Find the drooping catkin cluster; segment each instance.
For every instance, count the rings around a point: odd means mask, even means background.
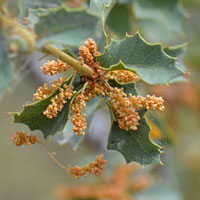
[[[78,136],[83,135],[85,135],[85,133],[84,131],[87,127],[85,116],[85,114],[82,114],[82,109],[84,105],[85,108],[86,104],[85,102],[84,95],[82,94],[78,94],[80,95],[77,95],[73,103],[71,108],[72,112],[72,116],[71,120],[74,126],[73,129],[74,133],[78,135]]]
[[[65,63],[61,61],[57,61],[53,60],[52,61],[48,60],[44,65],[43,67],[40,67],[43,73],[43,74],[52,76],[53,75],[57,74],[63,71],[65,71],[69,68],[71,67]]]
[[[53,93],[57,88],[58,87],[67,80],[65,79],[67,78],[62,77],[64,78],[60,78],[57,80],[52,82],[50,86],[49,87],[47,83],[44,83],[43,87],[39,87],[33,96],[33,101],[40,100],[41,100],[47,97]]]
[[[108,79],[116,79],[118,82],[123,83],[137,82],[139,79],[137,75],[133,72],[125,70],[113,70],[115,71],[110,71],[105,74],[105,78]]]
[[[110,97],[110,102],[115,116],[120,128],[126,130],[126,131],[131,130],[136,130],[139,123],[140,117],[136,109],[131,103],[127,97],[127,94],[124,93],[122,88],[120,89],[115,87],[112,91],[108,92],[108,96]]]
[[[86,120],[85,116],[87,115],[83,114],[82,115],[83,107],[86,107],[86,102],[89,102],[90,100],[90,99],[94,98],[98,95],[106,96],[105,95],[105,94],[102,82],[97,82],[94,87],[89,86],[89,88],[87,88],[81,93],[77,95],[73,103],[71,108],[72,112],[71,114],[72,116],[71,120],[74,126],[73,129],[74,133],[78,135],[78,136],[83,135],[85,135],[85,132],[84,132],[87,127]]]
[[[71,99],[72,97],[76,92],[77,91],[73,91],[73,86],[71,85],[64,84],[63,87],[59,88],[59,93],[52,98],[50,99],[51,103],[43,113],[47,118],[51,119],[57,116],[58,112],[61,112],[62,109],[67,102],[67,99]]]
[[[164,111],[165,108],[163,104],[164,104],[164,101],[162,97],[156,97],[154,94],[153,96],[147,95],[146,97],[138,96],[134,96],[130,94],[129,95],[129,100],[133,106],[134,105],[137,109],[146,108],[148,110],[155,110]]]
[[[34,135],[27,135],[25,132],[17,131],[15,135],[14,133],[11,137],[11,139],[16,146],[26,145],[31,146],[33,144],[37,143],[38,141],[38,137]]]
[[[104,159],[104,155],[102,154],[98,156],[96,156],[96,160],[93,161],[87,165],[82,167],[76,166],[72,166],[70,165],[68,166],[69,174],[73,176],[75,180],[76,179],[79,179],[81,176],[88,177],[88,175],[93,174],[99,176],[103,170],[104,169],[104,165],[105,165],[107,161],[105,160]]]

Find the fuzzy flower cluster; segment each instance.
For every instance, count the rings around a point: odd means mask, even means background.
[[[83,64],[84,63],[93,69],[95,73],[93,76],[93,80],[97,79],[99,77],[106,72],[100,68],[100,63],[96,61],[96,57],[100,54],[97,50],[97,44],[93,39],[89,38],[88,39],[84,44],[85,45],[80,46],[79,50],[80,60]],[[82,76],[82,80],[85,82],[88,81],[88,78],[84,76]]]
[[[40,100],[41,100],[47,97],[53,93],[60,85],[66,81],[66,78],[62,77],[64,78],[60,78],[57,80],[52,82],[50,86],[49,87],[47,83],[44,83],[43,87],[39,87],[33,96],[33,101]]]
[[[37,136],[33,135],[28,135],[24,132],[17,131],[15,135],[14,133],[11,137],[11,139],[16,146],[26,145],[31,146],[33,144],[37,143],[38,141],[38,140]]]
[[[124,93],[122,87],[121,89],[117,88],[113,88],[113,90],[108,93],[108,95],[110,98],[110,102],[115,116],[120,128],[126,130],[126,131],[131,130],[136,130],[139,123],[140,117],[136,109],[131,103],[127,97],[127,94]]]
[[[85,134],[84,130],[87,128],[86,120],[85,116],[87,115],[83,114],[82,115],[83,107],[86,107],[86,102],[89,102],[90,100],[90,99],[94,98],[98,95],[106,96],[105,95],[105,94],[102,84],[103,86],[102,82],[97,82],[94,87],[89,86],[89,88],[86,88],[82,93],[77,95],[73,103],[71,108],[72,112],[71,114],[72,116],[71,120],[74,126],[73,129],[74,133],[78,135],[78,136],[82,135],[86,135]]]
[[[85,101],[84,96],[83,94],[78,94],[80,95],[77,95],[73,103],[71,108],[72,112],[72,116],[71,120],[74,126],[73,129],[74,133],[78,135],[78,136],[83,135],[85,135],[85,133],[84,131],[87,127],[86,123],[85,114],[82,114],[82,110],[83,106],[86,107],[86,105]]]
[[[78,179],[82,176],[88,177],[88,175],[93,174],[99,176],[103,170],[104,169],[104,165],[105,165],[107,161],[105,160],[104,159],[104,155],[102,154],[98,156],[96,156],[96,160],[95,160],[87,165],[82,167],[76,166],[72,166],[70,165],[68,166],[69,174],[73,176],[75,178],[73,179]]]
[[[66,71],[70,66],[65,63],[61,61],[53,61],[55,60],[50,61],[48,60],[44,65],[43,67],[40,67],[42,71],[45,75],[49,75],[51,76],[59,73],[63,71]]]
[[[163,104],[164,104],[164,101],[162,97],[156,97],[154,94],[153,96],[147,95],[146,97],[138,96],[134,96],[130,94],[129,95],[129,100],[133,106],[134,105],[137,109],[146,108],[148,110],[155,110],[164,111],[165,108]]]
[[[52,98],[50,99],[51,103],[43,113],[47,118],[51,119],[57,116],[58,112],[60,112],[64,106],[67,102],[67,99],[71,99],[72,97],[76,92],[77,91],[73,91],[73,87],[72,85],[68,85],[64,84],[63,87],[59,88],[59,93]]]
[[[139,79],[137,75],[133,72],[125,70],[113,70],[115,71],[110,71],[105,74],[105,78],[108,79],[116,79],[118,82],[123,83],[137,82]]]

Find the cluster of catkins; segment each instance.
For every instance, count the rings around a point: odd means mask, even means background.
[[[138,96],[134,96],[130,93],[131,94],[126,94],[123,90],[123,88],[113,87],[109,86],[108,80],[113,79],[117,80],[119,83],[124,84],[138,81],[138,76],[134,72],[126,70],[122,70],[106,71],[101,69],[100,63],[96,61],[96,57],[100,54],[97,50],[97,45],[95,41],[90,38],[79,48],[80,61],[93,69],[95,73],[94,74],[92,80],[84,75],[81,76],[83,84],[85,84],[83,89],[77,94],[73,100],[71,108],[71,120],[74,126],[73,129],[74,133],[78,135],[84,135],[87,127],[85,116],[85,114],[82,114],[83,107],[86,107],[86,103],[90,101],[90,99],[95,97],[99,95],[104,96],[108,96],[115,118],[118,123],[120,128],[126,130],[137,130],[139,123],[140,117],[137,110],[144,108],[148,110],[157,110],[164,111],[164,101],[162,97],[158,97],[147,95],[146,97]],[[75,95],[76,91],[73,90],[73,83],[68,84],[67,86],[65,78],[60,78],[56,81],[52,82],[51,87],[44,83],[44,86],[39,88],[34,95],[33,100],[40,100],[47,97],[51,94],[59,87],[59,93],[51,98],[51,103],[43,113],[46,117],[51,119],[57,116],[58,112],[60,112],[64,106],[65,103]],[[41,69],[44,74],[52,75],[57,74],[71,67],[61,61],[47,61]]]
[[[71,120],[73,124],[73,132],[79,136],[84,134],[87,127],[85,115],[82,112],[84,107],[86,107],[86,103],[97,96],[109,97],[109,101],[116,120],[120,128],[127,131],[132,130],[137,130],[139,123],[140,117],[137,110],[144,108],[148,110],[158,110],[163,111],[164,109],[163,101],[162,97],[157,97],[148,95],[145,97],[139,96],[135,96],[131,94],[126,94],[123,89],[124,88],[113,87],[109,84],[109,80],[115,79],[119,84],[125,84],[138,81],[138,77],[134,72],[125,70],[106,71],[102,69],[99,62],[97,62],[97,56],[101,54],[97,50],[97,45],[95,41],[89,38],[79,49],[80,59],[80,63],[89,66],[93,71],[93,77],[91,78],[81,74],[81,80],[84,86],[78,91],[74,90],[73,82],[77,73],[74,73],[68,85],[69,80],[64,77],[62,77],[57,80],[52,82],[50,86],[46,83],[41,87],[39,87],[33,96],[33,100],[36,101],[42,100],[48,97],[50,98],[50,103],[43,113],[47,118],[51,119],[57,117],[58,113],[61,112],[65,104],[70,100],[71,110]],[[77,179],[81,176],[87,177],[90,174],[100,175],[106,162],[101,155],[96,157],[96,160],[83,167],[79,167],[77,166],[73,167],[69,165],[67,171]],[[47,61],[41,69],[44,74],[51,76],[65,71],[72,67],[59,60],[55,61]],[[37,136],[28,136],[25,132],[18,132],[10,138],[17,146],[26,145],[31,145],[39,142]]]

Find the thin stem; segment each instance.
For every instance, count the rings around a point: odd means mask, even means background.
[[[106,80],[102,78],[102,79],[104,82],[106,87],[109,91],[113,91],[113,89],[110,85]]]
[[[73,83],[76,76],[77,72],[75,71],[72,78],[70,82],[70,86],[72,86]]]
[[[47,150],[48,154],[53,161],[61,168],[62,168],[66,171],[68,172],[68,168],[67,168],[63,165],[54,157],[55,153],[51,152],[46,144],[41,142],[37,142],[40,144]]]
[[[94,70],[88,66],[73,58],[67,54],[60,50],[49,44],[46,44],[42,49],[44,53],[52,55],[58,59],[59,59],[64,62],[65,62],[75,69],[76,70],[82,74],[86,75],[87,77],[92,78],[94,74]]]
[[[88,82],[86,82],[83,87],[82,92],[81,90],[81,94],[83,94],[88,84]]]

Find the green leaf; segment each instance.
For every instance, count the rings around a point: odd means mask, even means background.
[[[132,11],[128,5],[124,4],[115,4],[115,5],[110,12],[106,20],[106,32],[109,33],[111,32],[111,37],[117,39],[125,37],[126,33],[132,34],[133,26],[134,19]]]
[[[185,72],[186,70],[187,72],[187,68],[184,66],[183,62],[183,58],[187,45],[187,43],[185,43],[180,45],[174,46],[167,46],[163,49],[169,56],[176,57],[178,58],[176,64],[177,67],[181,69],[181,70]]]
[[[59,87],[53,94],[46,98],[40,101],[24,106],[24,109],[19,113],[10,113],[13,115],[14,119],[13,123],[22,123],[28,125],[31,131],[37,130],[41,130],[43,133],[45,138],[50,135],[54,134],[58,131],[62,131],[65,126],[66,122],[67,122],[70,108],[70,101],[67,101],[67,102],[64,106],[61,112],[58,113],[57,117],[56,117],[52,119],[47,118],[43,113],[51,102],[50,103],[50,99],[59,93]],[[77,79],[74,84],[75,90],[79,90],[78,89],[81,84]],[[68,79],[67,83],[70,81]]]
[[[97,15],[97,16],[101,16],[103,11],[103,7],[106,5],[108,5],[112,2],[116,0],[100,0],[102,1],[96,0],[90,0],[89,10],[93,13]],[[107,13],[109,12],[105,13],[103,14],[105,15],[109,14]]]
[[[35,11],[34,13],[35,21],[36,22],[34,26],[35,31],[38,36],[38,44],[41,45],[45,43],[50,42],[77,47],[78,46],[89,37],[93,37],[95,32],[96,27],[98,22],[98,17],[93,15],[94,14],[89,13],[84,9],[69,9],[63,6],[53,9],[46,10],[45,12],[41,12],[41,10],[38,10],[39,14]]]
[[[187,17],[187,14],[180,3],[180,1],[178,0],[135,0],[134,3],[135,14],[138,19],[141,20],[152,20],[156,21],[162,25],[163,24],[166,28],[168,31],[181,34],[182,36],[183,32],[182,22],[185,17]]]
[[[0,94],[2,94],[8,87],[11,81],[12,77],[12,66],[11,62],[8,57],[8,53],[7,40],[3,33],[1,33],[0,36],[0,42],[1,46],[0,53]]]
[[[150,132],[150,128],[146,121],[144,115],[146,112],[146,110],[142,110],[138,111],[141,118],[139,122],[138,129],[135,131],[126,131],[122,129],[120,129],[118,124],[114,119],[112,110],[111,106],[108,101],[107,104],[110,110],[111,114],[111,122],[112,122],[109,136],[108,137],[107,149],[110,150],[115,150],[121,152],[124,157],[127,163],[135,161],[138,162],[143,165],[153,163],[160,163],[160,147],[152,142],[149,137]],[[137,96],[138,94],[135,85],[135,83],[124,84],[120,84],[115,80],[109,80],[109,84],[113,87],[123,88],[123,91],[127,94],[132,93],[132,94]]]
[[[187,69],[183,63],[183,59],[186,47],[187,47],[187,43],[185,43],[180,45],[174,46],[166,46],[163,50],[169,55],[173,57],[177,57],[178,58],[176,62],[176,66],[184,72],[188,71],[187,70]],[[186,81],[188,80],[183,76],[181,76],[171,80],[170,83],[176,83]]]
[[[23,17],[24,17],[28,15],[28,12],[30,8],[34,9],[41,8],[54,8],[58,6],[63,3],[64,0],[33,0],[35,1],[27,0],[19,0],[17,1],[21,1],[22,18]]]
[[[160,151],[159,149],[160,147],[150,141],[149,136],[150,129],[144,117],[143,116],[144,113],[140,112],[140,114],[141,120],[139,121],[140,125],[139,125],[137,130],[135,131],[127,131],[120,129],[117,122],[113,122],[111,130],[108,141],[107,148],[109,150],[115,150],[120,152],[124,156],[127,163],[134,162],[134,161],[139,163],[143,165],[154,163],[161,163],[160,158]]]
[[[183,72],[175,66],[176,59],[167,55],[163,50],[161,44],[151,44],[147,42],[143,39],[139,33],[135,33],[137,34],[133,36],[127,36],[122,40],[112,40],[111,44],[106,47],[102,55],[99,56],[98,59],[104,69],[109,71],[119,69],[119,67],[129,70],[134,71],[138,74],[141,80],[150,84],[167,84],[173,79],[182,75],[183,75]]]
[[[65,144],[69,144],[74,150],[77,150],[78,147],[83,140],[84,140],[85,136],[90,133],[91,131],[92,120],[96,112],[99,108],[101,105],[101,101],[97,98],[93,99],[92,98],[88,104],[87,102],[87,110],[85,111],[86,117],[87,128],[85,131],[86,135],[84,136],[82,135],[79,136],[74,133],[72,129],[73,127],[71,120],[68,120],[68,121],[64,128],[62,132],[59,132],[55,134],[52,138],[53,141],[56,142],[61,145]],[[73,99],[76,97],[74,95],[74,97]],[[71,101],[73,102],[73,100]]]
[[[107,41],[107,37],[104,29],[104,25],[107,18],[111,10],[115,4],[116,2],[116,0],[105,0],[101,1],[95,0],[91,0],[90,2],[89,11],[95,15],[99,17],[99,19],[97,27],[95,33],[94,39],[97,41],[98,45],[98,49],[101,53],[106,45]]]

